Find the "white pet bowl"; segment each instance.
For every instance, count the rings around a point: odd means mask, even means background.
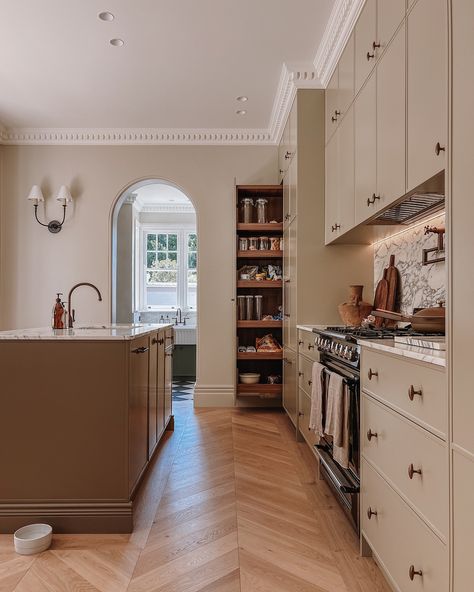
[[[30,555],[42,552],[50,547],[52,539],[52,526],[45,524],[31,524],[18,529],[14,534],[14,542],[15,550],[18,554],[25,555]]]
[[[239,375],[241,383],[246,384],[255,384],[259,383],[261,374],[257,373],[242,373]]]

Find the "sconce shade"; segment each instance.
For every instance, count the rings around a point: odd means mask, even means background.
[[[60,188],[56,198],[58,201],[62,201],[65,204],[73,201],[73,199],[69,190],[67,186],[63,185]]]
[[[28,200],[38,202],[42,202],[44,201],[44,197],[40,186],[38,185],[33,185],[27,198]]]

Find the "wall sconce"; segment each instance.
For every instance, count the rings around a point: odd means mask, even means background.
[[[44,202],[44,197],[40,185],[34,185],[31,190],[27,198],[28,200],[33,202],[35,217],[39,224],[48,228],[51,233],[59,233],[61,230],[65,220],[67,204],[73,201],[73,199],[67,186],[63,185],[60,188],[56,198],[63,206],[63,217],[61,222],[54,220],[48,223],[43,223],[38,219],[38,215],[37,213],[39,202]]]

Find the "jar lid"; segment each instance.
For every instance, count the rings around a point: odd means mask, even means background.
[[[256,198],[256,203],[259,204],[264,204],[268,203],[268,200],[264,198],[258,198],[257,200]]]
[[[260,238],[259,236],[260,240],[269,240],[269,237],[267,236],[260,236]]]
[[[257,299],[257,298],[260,299],[264,297],[261,295],[255,295],[254,298]]]
[[[252,240],[257,241],[258,239],[258,237],[249,237],[249,241]]]
[[[251,198],[243,198],[241,202],[241,203],[245,204],[249,204],[254,205],[253,199]]]

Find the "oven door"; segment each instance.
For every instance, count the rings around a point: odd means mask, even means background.
[[[332,443],[330,438],[323,437],[315,447],[316,452],[320,462],[320,474],[327,482],[336,495],[336,497],[350,519],[355,529],[359,530],[359,499],[360,481],[359,477],[360,457],[360,383],[358,374],[330,359],[323,355],[321,361],[329,372],[335,372],[342,376],[350,392],[350,402],[349,423],[350,435],[349,468],[342,468],[332,457]]]

